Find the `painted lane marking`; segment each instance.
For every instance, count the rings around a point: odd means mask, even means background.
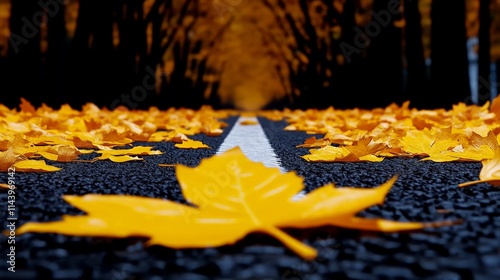
[[[237,121],[217,152],[218,155],[230,149],[239,146],[245,155],[251,160],[257,162],[262,162],[265,166],[273,168],[279,168],[282,173],[288,172],[281,166],[281,162],[271,145],[262,127],[256,117],[240,117]],[[299,192],[294,198],[294,200],[301,199],[306,194],[303,192]],[[257,122],[257,125],[241,125],[243,121]]]

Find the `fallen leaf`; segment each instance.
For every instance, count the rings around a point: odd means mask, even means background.
[[[159,155],[164,154],[160,151],[153,151],[151,150],[155,147],[147,146],[135,146],[134,148],[128,149],[105,150],[100,150],[96,152],[96,153],[104,154],[116,156],[123,155]]]
[[[21,104],[19,106],[21,110],[21,111],[29,113],[35,113],[36,109],[35,108],[30,102],[23,98],[21,98]]]
[[[330,140],[324,138],[320,139],[316,139],[316,137],[314,136],[305,140],[304,144],[302,144],[295,147],[300,148],[311,148],[320,147],[322,148],[328,146],[332,144]]]
[[[239,124],[245,126],[250,126],[260,124],[256,121],[250,120],[242,120],[244,121],[240,121]]]
[[[428,156],[422,160],[431,160],[437,162],[444,162],[455,161],[459,159],[449,155],[448,150],[454,148],[458,143],[450,139],[443,140],[439,140],[434,137],[431,133],[424,129],[423,131],[410,132],[405,136],[401,139],[401,143],[403,150],[411,154],[419,156]]]
[[[61,170],[62,169],[54,166],[47,165],[45,161],[43,160],[24,160],[22,161],[17,162],[12,166],[16,168],[16,172],[53,172]]]
[[[319,149],[312,149],[310,150],[310,154],[302,156],[306,161],[311,162],[334,162],[343,158],[349,155],[350,151],[343,147],[342,147],[327,146]]]
[[[184,149],[195,149],[210,148],[209,146],[205,144],[200,141],[197,141],[189,139],[187,141],[183,141],[181,144],[175,144],[176,149],[177,148]]]
[[[172,142],[182,144],[184,141],[188,141],[189,139],[185,134],[179,133],[175,133],[174,137],[171,140]]]
[[[238,147],[221,154],[203,160],[199,166],[194,168],[178,165],[176,171],[183,195],[194,207],[161,199],[123,195],[102,195],[90,194],[79,197],[67,195],[63,197],[70,204],[86,212],[83,216],[65,216],[59,221],[40,223],[29,222],[20,227],[16,233],[21,234],[28,232],[55,233],[79,236],[123,237],[136,236],[150,237],[146,245],[159,245],[175,248],[215,247],[234,243],[253,232],[265,233],[279,240],[290,249],[305,259],[314,259],[317,255],[317,251],[284,232],[281,228],[295,227],[300,228],[330,225],[374,230],[391,231],[419,229],[427,225],[419,223],[402,223],[377,219],[372,220],[353,217],[357,212],[373,205],[382,203],[397,178],[391,179],[380,187],[372,189],[346,188],[335,188],[329,185],[317,189],[298,201],[294,201],[295,195],[304,188],[303,179],[292,172],[284,174],[277,168],[269,168],[248,159]]]
[[[8,150],[4,152],[0,152],[0,171],[5,171],[15,163],[17,159],[17,157],[13,149],[8,149]]]
[[[48,159],[53,161],[66,162],[70,162],[78,158],[78,157],[81,153],[80,152],[76,147],[66,146],[53,146],[55,147],[50,147],[44,151],[40,151],[37,153]]]
[[[106,153],[107,154],[102,154],[101,156],[94,159],[95,160],[105,160],[109,159],[111,161],[116,163],[120,163],[132,161],[141,161],[145,159],[136,156],[136,157],[131,156],[127,155],[121,155],[117,156],[108,154]]]
[[[96,105],[89,103],[85,104],[80,111],[72,108],[67,104],[63,104],[59,110],[55,110],[44,104],[36,109],[28,100],[21,98],[20,111],[12,109],[0,104],[0,152],[5,152],[12,148],[13,154],[9,152],[9,161],[5,157],[0,163],[0,171],[4,171],[16,161],[43,157],[49,160],[64,162],[94,162],[90,160],[78,160],[78,155],[94,153],[94,149],[100,150],[104,154],[116,147],[130,145],[135,141],[149,141],[153,142],[170,141],[181,144],[188,139],[184,132],[193,135],[202,132],[211,136],[221,135],[227,124],[220,120],[236,114],[236,111],[224,110],[214,110],[208,106],[204,106],[197,111],[188,109],[176,109],[172,108],[166,111],[161,111],[154,107],[147,111],[137,110],[129,110],[123,106],[119,107],[112,111],[105,109],[101,110]],[[114,156],[126,156],[161,154],[161,151],[139,151],[133,150],[128,154],[116,154],[116,151],[107,153]],[[119,162],[139,159],[134,157],[104,157]],[[165,126],[169,131],[157,131]],[[8,155],[2,154],[3,158]]]
[[[303,158],[311,162],[357,162],[361,161],[376,162],[381,162],[385,158],[374,155],[385,150],[387,146],[381,143],[376,143],[370,138],[364,138],[355,145],[338,147],[328,146],[314,150],[310,150],[311,155],[304,155]]]

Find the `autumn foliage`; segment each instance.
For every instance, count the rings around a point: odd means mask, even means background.
[[[84,216],[64,216],[62,220],[43,223],[28,222],[17,231],[20,235],[28,232],[57,233],[69,235],[119,238],[137,236],[149,238],[147,245],[159,245],[175,248],[213,247],[232,244],[255,232],[267,234],[275,238],[304,259],[315,259],[318,251],[288,234],[287,229],[306,229],[331,226],[361,230],[389,232],[415,230],[431,227],[455,225],[461,221],[403,222],[357,217],[359,211],[384,202],[385,197],[397,180],[397,174],[377,188],[337,187],[332,183],[318,188],[297,199],[297,194],[304,189],[303,179],[292,172],[284,174],[277,168],[268,168],[247,158],[239,148],[235,147],[227,152],[203,160],[198,167],[189,167],[176,164],[160,164],[157,168],[174,168],[184,196],[191,205],[159,199],[121,195],[105,195],[63,196],[68,203],[86,212]],[[423,110],[411,109],[408,102],[401,105],[393,104],[383,109],[366,110],[362,109],[342,110],[331,108],[324,110],[306,110],[262,111],[258,115],[277,121],[284,120],[288,121],[287,131],[302,131],[312,134],[323,134],[324,138],[311,137],[296,149],[309,148],[311,153],[302,157],[309,163],[358,161],[379,162],[392,157],[411,157],[438,162],[461,161],[483,162],[483,167],[477,181],[457,183],[460,188],[484,182],[496,186],[500,180],[499,118],[500,114],[500,97],[482,106],[468,106],[462,103],[455,105],[452,110]],[[18,110],[0,106],[0,171],[4,172],[12,168],[20,172],[53,172],[61,170],[49,162],[76,162],[81,154],[97,154],[92,160],[83,161],[90,164],[98,160],[109,160],[117,164],[129,161],[140,161],[145,156],[157,156],[164,153],[153,146],[139,146],[133,142],[175,142],[174,148],[200,149],[209,147],[188,137],[201,133],[214,137],[220,136],[226,126],[222,119],[241,113],[234,111],[216,111],[206,106],[197,111],[185,109],[162,111],[153,107],[147,111],[129,110],[123,107],[112,111],[88,103],[80,112],[66,105],[57,111],[45,105],[37,109],[23,98]],[[250,121],[241,121],[241,125],[260,125]],[[126,223],[132,217],[137,217],[138,223]],[[282,211],[268,211],[277,207]],[[168,225],[176,226],[173,231]]]
[[[219,120],[226,117],[235,112],[225,111],[215,111],[207,106],[198,111],[184,109],[163,111],[153,108],[147,111],[130,111],[124,107],[111,111],[105,109],[101,110],[93,104],[88,104],[80,111],[74,110],[68,105],[64,105],[58,111],[47,106],[43,106],[37,109],[27,101],[23,99],[19,111],[0,105],[0,171],[7,171],[10,166],[15,167],[18,172],[29,172],[38,171],[53,172],[61,169],[47,164],[45,160],[64,162],[77,161],[80,154],[98,154],[89,163],[98,160],[109,160],[115,162],[121,162],[142,160],[142,156],[163,154],[160,150],[153,150],[153,146],[146,147],[138,146],[128,149],[113,149],[114,147],[129,145],[136,141],[157,142],[175,142],[177,148],[210,148],[201,142],[190,140],[189,136],[201,133],[211,136],[220,136],[226,124]]]

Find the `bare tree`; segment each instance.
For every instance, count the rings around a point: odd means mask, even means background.
[[[433,107],[450,108],[453,104],[470,100],[470,89],[468,69],[468,61],[466,45],[465,4],[465,0],[433,0],[431,8],[431,18],[432,22],[431,33],[431,75],[430,79],[431,90],[427,92],[422,92],[422,99],[426,101],[426,107]]]
[[[406,0],[404,3],[404,14],[406,22],[405,33],[405,53],[407,68],[406,90],[405,90],[407,99],[411,101],[412,105],[417,107],[421,107],[425,104],[426,100],[422,98],[426,88],[427,80],[426,69],[422,36],[421,15],[419,9],[419,0]]]
[[[479,38],[479,48],[478,55],[479,59],[478,64],[479,64],[478,83],[479,86],[478,91],[478,100],[480,104],[483,104],[491,98],[491,76],[490,78],[491,56],[490,52],[491,50],[491,45],[490,32],[492,20],[490,12],[491,0],[480,0],[479,21],[480,19]]]
[[[40,90],[41,74],[41,55],[42,55],[40,46],[41,40],[40,26],[45,22],[44,13],[36,1],[12,1],[11,8],[11,14],[9,22],[11,34],[9,39],[8,60],[8,74],[7,78],[8,84],[6,88],[7,96],[22,96],[30,101],[35,105],[41,105],[45,98]],[[14,100],[15,104],[19,104],[19,100]]]

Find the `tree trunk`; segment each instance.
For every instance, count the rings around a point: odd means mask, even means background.
[[[40,45],[41,41],[40,28],[44,21],[43,12],[37,1],[12,1],[11,9],[10,26],[11,35],[9,39],[9,45],[8,56],[9,64],[8,69],[10,69],[9,74],[6,80],[10,82],[6,89],[10,98],[15,98],[16,104],[19,104],[19,97],[23,97],[33,103],[33,105],[38,106],[43,102],[44,94],[40,91],[41,81],[41,52]]]
[[[431,33],[431,58],[432,62],[431,69],[431,90],[426,94],[422,94],[422,100],[426,101],[425,107],[430,108],[451,108],[453,104],[460,102],[466,102],[470,100],[470,89],[468,69],[468,61],[466,43],[465,8],[465,0],[433,0],[431,8],[431,18],[432,22]]]
[[[89,74],[94,88],[90,92],[92,100],[88,100],[109,108],[110,104],[122,93],[116,90],[116,84],[124,82],[116,74],[117,72],[113,62],[114,55],[113,40],[113,7],[111,1],[91,0],[93,9],[92,16],[92,39],[91,50],[92,58],[89,62],[91,70]]]
[[[491,59],[490,49],[491,45],[490,34],[491,23],[490,6],[491,0],[480,0],[480,6],[479,17],[480,21],[479,36],[478,66],[479,73],[478,74],[478,103],[483,104],[487,101],[491,99],[491,79],[490,75]]]
[[[91,58],[91,53],[89,47],[92,36],[92,13],[93,7],[91,1],[82,1],[79,6],[78,15],[74,36],[71,42],[70,52],[67,63],[68,75],[65,85],[65,91],[69,93],[71,97],[69,101],[69,104],[74,107],[82,106],[80,105],[91,98],[89,95],[96,89],[92,89],[91,82],[88,77],[90,71],[88,63]]]
[[[343,56],[344,62],[334,74],[338,76],[337,81],[333,86],[338,90],[333,93],[332,105],[337,108],[351,108],[356,106],[356,100],[352,99],[352,94],[358,94],[362,91],[359,87],[359,83],[355,82],[359,79],[359,73],[361,62],[361,54],[348,52],[350,47],[356,47],[354,40],[356,33],[355,34],[356,22],[355,17],[356,9],[356,5],[355,1],[345,1],[342,14],[340,16],[339,21],[341,28],[341,34],[338,53]]]
[[[404,15],[406,20],[405,39],[405,53],[407,64],[407,73],[405,95],[407,100],[410,100],[412,105],[416,107],[422,107],[426,101],[421,99],[425,91],[427,82],[426,75],[426,69],[422,36],[421,17],[419,9],[419,0],[406,0],[404,3]]]
[[[366,97],[359,104],[360,107],[384,107],[389,105],[394,102],[400,102],[403,96],[402,73],[402,31],[394,25],[395,21],[400,19],[402,15],[399,10],[399,5],[391,5],[395,1],[387,0],[374,0],[373,6],[372,19],[363,29],[371,40],[371,44],[368,48],[368,60],[370,72],[368,73],[366,86],[364,92],[372,94],[365,94]]]
[[[64,3],[46,11],[49,18],[48,23],[48,30],[47,39],[48,47],[47,51],[46,70],[45,82],[47,91],[44,100],[46,104],[52,107],[58,107],[60,104],[69,102],[69,96],[65,94],[64,86],[65,74],[65,60],[68,54],[67,35],[65,16],[65,5]]]

